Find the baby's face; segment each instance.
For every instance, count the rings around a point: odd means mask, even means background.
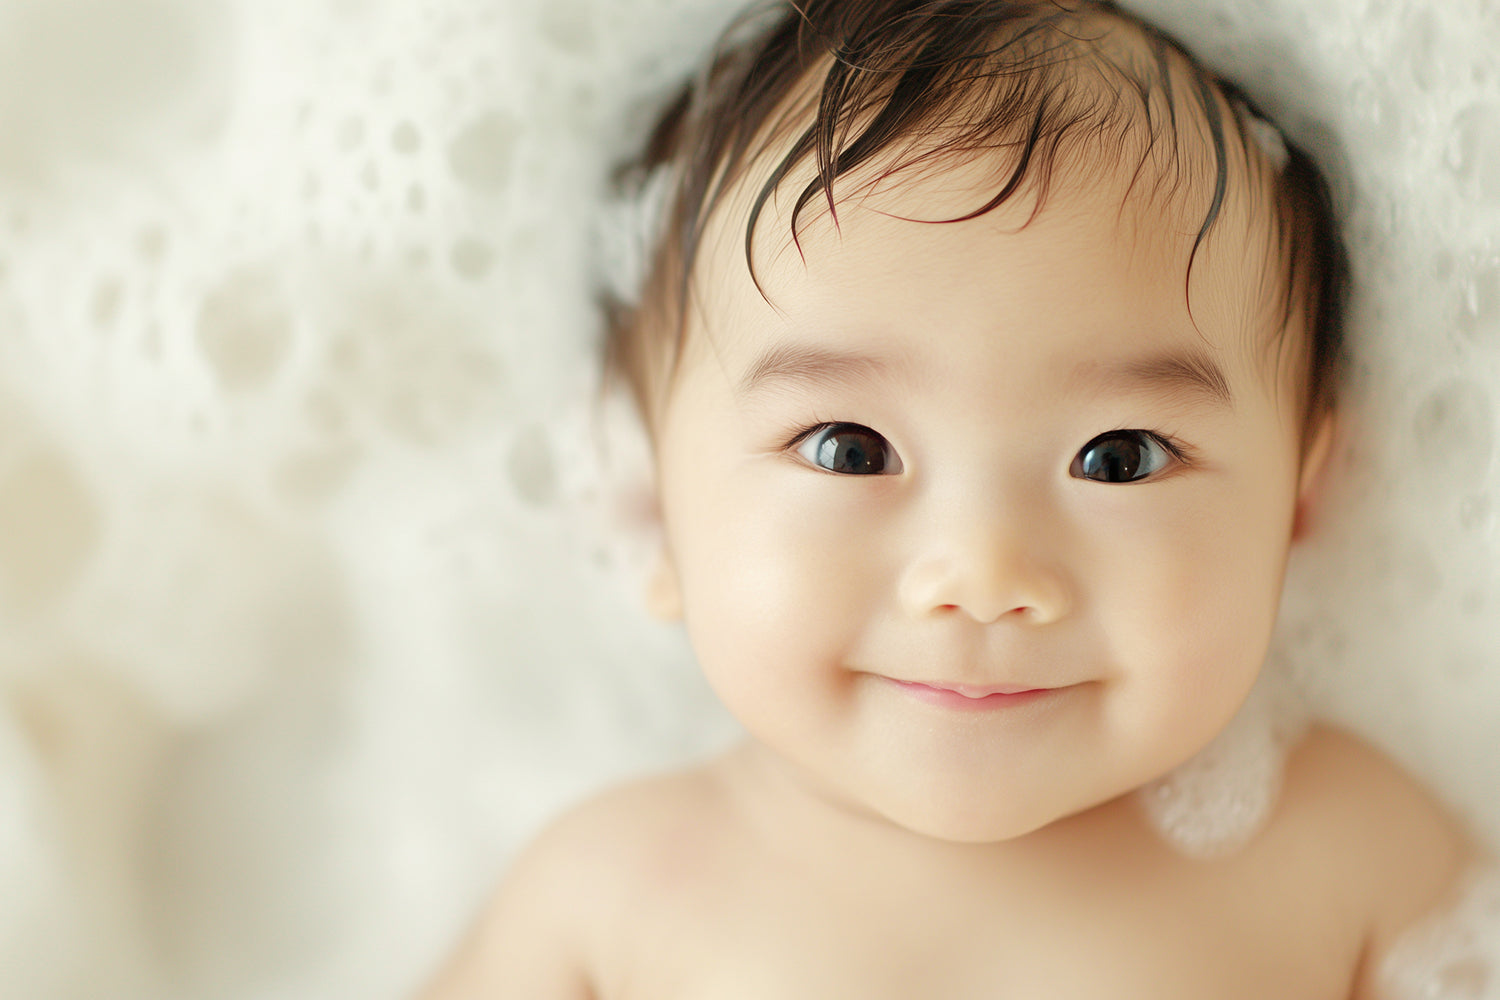
[[[1256,229],[1232,203],[1193,267],[1190,318],[1183,280],[1199,211],[1124,203],[1123,184],[1060,185],[1028,226],[1029,200],[959,224],[906,221],[951,218],[986,200],[994,172],[977,165],[897,183],[840,203],[837,229],[823,216],[803,225],[801,258],[787,239],[786,196],[758,229],[757,271],[770,302],[757,291],[743,262],[743,198],[721,209],[696,268],[692,326],[657,428],[659,490],[666,535],[666,576],[709,682],[767,755],[829,801],[933,836],[970,842],[1012,838],[1127,793],[1188,759],[1227,724],[1260,670],[1273,626],[1299,493],[1300,448],[1294,373],[1271,362]]]

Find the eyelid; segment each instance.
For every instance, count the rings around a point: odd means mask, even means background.
[[[1136,427],[1122,427],[1093,436],[1088,443],[1117,434],[1138,433],[1150,438],[1166,450],[1176,461],[1186,465],[1192,464],[1194,460],[1192,448],[1185,443],[1163,432]]]

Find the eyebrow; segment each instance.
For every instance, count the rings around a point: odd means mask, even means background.
[[[1078,373],[1091,385],[1115,384],[1168,397],[1181,397],[1225,408],[1233,408],[1233,394],[1222,368],[1207,354],[1192,349],[1174,350],[1107,364],[1090,363],[1081,366]],[[740,379],[738,391],[743,396],[774,388],[815,388],[873,381],[890,373],[890,363],[873,356],[835,351],[811,345],[782,342],[763,351]]]
[[[1090,367],[1093,378],[1101,382],[1118,382],[1130,387],[1170,397],[1179,396],[1196,399],[1218,407],[1233,408],[1233,397],[1228,380],[1220,366],[1210,357],[1201,351],[1187,349],[1170,351],[1116,363]]]
[[[785,343],[774,345],[761,353],[739,381],[738,391],[742,396],[773,388],[811,388],[867,382],[888,374],[891,366],[885,361],[873,356],[835,351],[811,345]]]

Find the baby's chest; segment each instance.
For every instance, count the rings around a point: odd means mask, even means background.
[[[1220,905],[1186,905],[1179,894],[1125,901],[1102,892],[1097,899],[1027,899],[1024,893],[987,900],[950,892],[890,894],[875,886],[835,893],[813,882],[800,893],[790,885],[699,901],[694,910],[672,911],[636,923],[634,943],[620,941],[620,976],[602,984],[601,999],[715,1000],[860,998],[866,1000],[1047,998],[1057,1000],[1213,998],[1346,1000],[1358,955],[1300,929],[1298,915],[1263,913],[1244,900],[1224,899]]]

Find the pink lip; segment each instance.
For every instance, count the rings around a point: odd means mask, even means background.
[[[1016,685],[978,686],[955,684],[923,683],[887,678],[893,684],[919,700],[945,708],[969,711],[983,711],[1018,705],[1037,699],[1058,689],[1046,688],[1032,688]]]

